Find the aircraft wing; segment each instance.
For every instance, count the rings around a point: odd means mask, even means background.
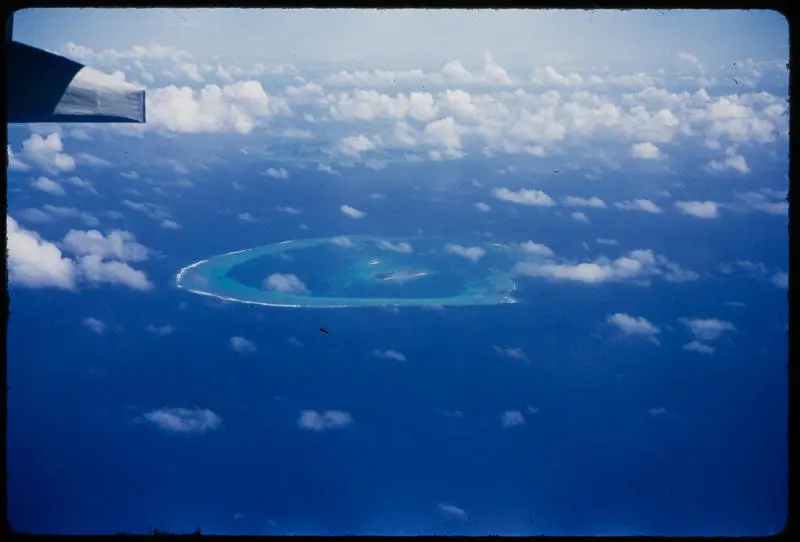
[[[144,123],[146,119],[145,112],[145,90],[138,86],[98,71],[79,63],[34,47],[8,40],[6,44],[6,77],[7,123]]]

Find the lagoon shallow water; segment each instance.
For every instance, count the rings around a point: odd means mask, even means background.
[[[177,286],[192,292],[233,301],[274,306],[309,307],[338,307],[404,305],[487,305],[516,302],[511,294],[515,288],[511,270],[515,262],[513,251],[506,246],[473,241],[466,243],[439,237],[382,238],[369,236],[344,237],[295,240],[223,254],[193,264],[181,270],[177,277]]]

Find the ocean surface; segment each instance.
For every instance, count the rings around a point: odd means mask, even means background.
[[[99,286],[76,293],[12,289],[8,338],[8,514],[15,530],[44,533],[93,533],[201,530],[208,533],[431,534],[765,534],[780,531],[786,518],[787,292],[765,282],[719,275],[716,263],[746,258],[786,268],[787,227],[784,219],[746,216],[692,228],[691,218],[655,222],[647,213],[610,214],[601,229],[546,216],[540,208],[522,209],[501,222],[462,203],[484,197],[485,190],[465,183],[447,192],[456,179],[471,179],[475,171],[464,165],[399,166],[382,172],[353,171],[346,185],[316,171],[297,172],[291,184],[269,184],[246,164],[231,172],[192,175],[197,187],[165,200],[181,220],[183,231],[165,231],[147,217],[129,212],[117,223],[158,254],[142,265],[157,286],[149,293]],[[695,282],[590,285],[522,278],[514,295],[520,303],[487,306],[317,309],[253,306],[196,295],[176,287],[176,274],[187,265],[218,254],[295,239],[360,234],[398,238],[429,234],[461,239],[491,231],[491,242],[510,243],[532,239],[576,260],[589,257],[581,243],[600,237],[618,237],[621,245],[596,247],[612,258],[637,248],[652,248],[704,276]],[[208,408],[222,418],[222,427],[204,434],[167,434],[143,420],[142,413],[169,407]],[[705,315],[731,320],[741,332],[721,337],[713,357],[682,350],[690,335],[677,319]],[[642,314],[662,327],[659,345],[622,338],[603,323],[608,313]],[[305,409],[348,411],[354,424],[340,431],[298,431],[298,414]],[[83,207],[100,212],[112,202],[130,198],[112,179],[97,178],[108,199],[86,198]],[[299,261],[313,284],[331,265],[324,252],[309,252]],[[564,174],[546,188],[550,193],[575,193],[587,181]],[[433,512],[438,503],[453,503],[469,513],[470,522],[444,519]],[[381,219],[368,222],[342,219],[338,202],[351,204]],[[98,337],[78,324],[89,315],[108,323],[108,331]],[[525,426],[504,428],[500,417],[508,410],[524,412]],[[245,355],[232,350],[229,339],[243,336],[257,348]],[[146,332],[147,325],[170,325],[176,330],[163,338]],[[232,210],[268,217],[262,222],[239,223]],[[616,189],[636,195],[640,183],[622,178]],[[401,351],[406,361],[375,357],[375,351]],[[10,198],[10,212],[27,205],[25,193]],[[273,211],[276,204],[304,209],[301,216]],[[527,174],[506,175],[505,184],[525,183]],[[60,237],[46,224],[36,228],[46,239]],[[233,179],[248,186],[247,194],[227,188]],[[520,348],[526,360],[502,354]]]

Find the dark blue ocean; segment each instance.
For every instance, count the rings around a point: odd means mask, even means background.
[[[515,206],[492,199],[486,187],[501,178],[486,163],[467,160],[434,164],[400,164],[384,170],[345,169],[339,178],[311,169],[293,169],[291,182],[267,179],[264,162],[191,173],[194,188],[147,194],[146,200],[168,206],[182,230],[163,230],[155,220],[119,205],[122,200],[140,201],[114,173],[89,176],[104,196],[84,195],[79,207],[100,214],[111,208],[125,213],[113,226],[136,233],[136,240],[158,252],[140,267],[156,285],[149,293],[105,285],[72,292],[12,289],[7,347],[8,403],[8,515],[14,529],[25,532],[89,534],[164,530],[243,534],[562,534],[765,535],[782,530],[787,515],[787,293],[766,281],[720,274],[717,264],[745,259],[788,268],[787,218],[760,214],[700,223],[690,217],[586,210],[596,221],[589,226],[543,208]],[[473,307],[296,309],[244,305],[196,295],[175,287],[175,273],[191,263],[218,254],[292,239],[350,234],[401,238],[421,234],[547,244],[557,255],[579,261],[649,248],[702,275],[697,282],[593,285],[526,278],[518,282],[518,304]],[[711,198],[734,189],[705,178],[647,177],[632,173],[598,184],[562,173],[505,172],[502,186],[540,188],[552,195],[601,196],[609,201],[649,196],[662,187],[681,197],[680,180]],[[222,427],[204,434],[169,434],[142,420],[143,412],[175,407],[209,409],[222,418]],[[692,338],[679,317],[728,319],[739,331],[718,339],[714,356],[682,350]],[[661,328],[660,345],[620,337],[604,320],[616,312],[643,316]],[[301,410],[350,412],[354,424],[341,431],[313,432],[297,428]],[[470,522],[449,521],[435,512],[438,503],[451,503],[467,511]],[[19,193],[9,197],[9,213],[38,204],[35,194]],[[525,426],[504,429],[501,414],[511,410],[525,413]],[[79,324],[87,316],[107,322],[108,332],[96,336]],[[230,348],[233,335],[247,338],[258,349],[245,355]],[[36,225],[45,239],[63,238],[64,224]],[[175,332],[163,337],[146,332],[146,326],[173,325]],[[338,210],[345,203],[368,214],[354,221]],[[375,350],[403,352],[406,362],[375,357]],[[509,212],[480,213],[473,205],[479,200]],[[500,354],[505,348],[522,348],[528,362]],[[138,172],[159,182],[168,174],[155,167]],[[619,238],[619,246],[595,245],[595,238]],[[327,260],[303,262],[324,275]],[[785,191],[785,177],[761,183]],[[276,207],[300,208],[302,214],[283,213]],[[247,211],[257,222],[236,220]],[[670,415],[651,415],[651,409],[665,409]]]

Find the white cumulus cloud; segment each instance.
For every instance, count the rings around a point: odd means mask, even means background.
[[[543,244],[536,243],[532,241],[527,241],[519,244],[519,248],[524,252],[533,255],[548,258],[554,256],[554,252],[547,246]]]
[[[584,198],[580,197],[568,196],[562,199],[562,202],[565,206],[578,207],[605,208],[606,206],[605,202],[601,199],[597,197]]]
[[[658,147],[654,144],[650,142],[642,142],[631,145],[631,155],[636,158],[658,160],[664,157],[663,155]]]
[[[44,240],[35,232],[20,228],[17,222],[12,217],[7,216],[8,269],[10,285],[17,285],[33,288],[52,287],[71,290],[75,288],[79,277],[79,270],[75,262],[62,254],[61,250],[54,244]]]
[[[315,432],[321,432],[331,430],[343,429],[352,424],[353,420],[352,416],[346,412],[334,410],[329,410],[322,413],[315,410],[303,410],[298,420],[298,426],[303,429],[309,430]]]
[[[579,282],[590,284],[597,284],[609,282],[619,282],[629,280],[643,280],[652,277],[660,277],[669,282],[683,282],[695,280],[700,277],[695,273],[681,268],[679,264],[671,261],[664,256],[655,254],[652,250],[634,250],[623,256],[613,260],[603,257],[592,262],[574,263],[558,263],[554,261],[534,262],[519,262],[514,269],[517,274],[524,276],[546,278],[553,280]]]
[[[719,217],[718,204],[712,201],[680,201],[675,203],[675,206],[681,210],[683,214],[703,219],[711,219]]]
[[[570,215],[573,220],[587,223],[589,222],[589,220],[586,214],[582,212],[574,212]]]
[[[354,219],[359,219],[364,217],[368,213],[366,213],[348,205],[343,205],[340,207],[340,211],[347,216]]]
[[[622,313],[616,313],[607,317],[607,323],[614,325],[620,329],[626,336],[638,336],[646,338],[651,341],[657,343],[656,335],[660,333],[660,329],[655,326],[644,317],[637,317]]]
[[[248,80],[222,86],[208,85],[199,90],[183,87],[171,86],[149,90],[147,94],[147,108],[148,118],[145,127],[183,133],[215,133],[236,132],[250,135],[259,120],[272,116],[290,114],[287,104],[276,97],[269,97],[259,82],[252,80]]]
[[[374,142],[362,134],[352,136],[343,137],[339,142],[338,149],[343,155],[354,157],[359,157],[362,152],[373,150],[377,147]]]
[[[301,294],[306,294],[310,293],[308,289],[302,281],[295,274],[284,274],[274,273],[265,278],[262,284],[262,288],[265,289],[284,293]]]
[[[646,199],[635,199],[631,201],[615,202],[615,207],[620,210],[641,211],[651,213],[661,213],[662,209],[657,205],[651,201]]]
[[[92,317],[87,317],[82,320],[83,325],[88,329],[94,333],[100,335],[104,333],[107,328],[107,324],[100,320]]]
[[[25,162],[41,169],[50,174],[57,174],[61,172],[66,172],[74,170],[76,166],[75,159],[63,152],[64,146],[59,132],[53,132],[44,139],[41,135],[34,133],[28,139],[23,142],[22,157]]]
[[[269,168],[266,173],[269,176],[276,179],[289,179],[289,174],[287,170],[283,168],[279,168],[277,169],[273,168]]]
[[[711,346],[705,344],[697,340],[694,340],[684,345],[682,349],[689,351],[693,351],[698,353],[707,354],[714,354],[715,348]]]
[[[222,425],[222,419],[216,414],[208,409],[163,408],[143,414],[143,418],[157,427],[165,431],[175,433],[200,434],[219,429]]]
[[[530,361],[522,348],[516,347],[506,347],[506,348],[495,345],[494,344],[493,349],[497,353],[502,355],[511,359],[522,361]]]
[[[41,191],[56,196],[65,196],[66,192],[60,184],[52,180],[45,177],[40,177],[31,181],[31,187],[36,190]]]
[[[614,246],[618,245],[618,241],[616,239],[606,238],[599,238],[595,241],[599,244]]]
[[[525,425],[525,419],[521,411],[505,411],[502,416],[502,426],[507,428]]]
[[[396,252],[401,253],[413,253],[413,247],[409,242],[404,242],[392,243],[388,241],[381,240],[377,244],[378,248],[384,250]]]
[[[556,205],[555,201],[543,191],[532,189],[521,189],[517,191],[513,191],[507,188],[495,188],[493,192],[494,197],[501,200],[523,205],[534,206],[541,206],[548,207]]]
[[[242,354],[255,352],[257,348],[256,348],[255,344],[241,336],[235,336],[230,338],[230,344],[232,349],[237,352]]]
[[[143,245],[137,242],[132,234],[126,231],[114,230],[106,236],[96,230],[83,231],[75,230],[69,230],[63,241],[63,247],[69,252],[79,255],[96,255],[104,259],[113,258],[123,261],[139,262],[148,259],[148,249]]]
[[[31,169],[31,167],[18,158],[13,151],[11,145],[7,145],[7,151],[8,169],[12,171],[27,171]]]
[[[466,512],[461,508],[451,504],[445,503],[439,503],[437,507],[441,514],[448,518],[453,519],[464,521],[468,518]]]
[[[780,288],[788,289],[789,281],[789,277],[788,273],[780,272],[776,272],[770,279],[773,285]]]
[[[339,237],[334,237],[330,240],[332,244],[334,244],[343,248],[353,248],[354,244],[348,237],[344,236],[337,236]]]
[[[485,254],[485,250],[477,246],[467,247],[455,244],[447,244],[444,249],[446,253],[455,254],[476,262],[482,258]]]
[[[679,321],[688,327],[691,332],[698,340],[705,341],[712,341],[718,338],[726,331],[736,331],[736,327],[730,322],[713,318],[709,319],[695,319],[681,318]]]

